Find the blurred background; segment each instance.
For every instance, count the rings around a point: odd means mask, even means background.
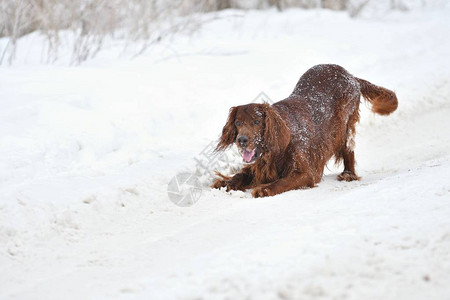
[[[444,8],[449,2],[445,0],[173,0],[169,1],[155,0],[0,0],[0,38],[8,39],[0,43],[0,64],[13,63],[19,46],[18,40],[23,36],[33,32],[38,32],[45,37],[41,59],[47,62],[55,62],[62,51],[71,52],[71,63],[78,64],[93,57],[113,40],[121,41],[125,44],[139,42],[140,46],[131,56],[140,54],[156,43],[167,40],[177,33],[193,33],[207,21],[198,17],[198,14],[207,13],[228,9],[245,10],[255,9],[262,10],[275,8],[281,13],[288,8],[315,9],[326,9],[346,12],[351,18],[370,17],[381,17],[393,11],[412,11]],[[67,38],[67,32],[70,32],[70,43],[63,45],[63,39]]]

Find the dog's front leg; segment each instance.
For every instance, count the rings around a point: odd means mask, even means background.
[[[231,190],[239,190],[244,191],[250,187],[253,177],[249,171],[249,170],[244,168],[241,172],[231,177],[222,175],[223,174],[218,173],[216,174],[222,178],[220,178],[216,179],[211,186],[213,188],[219,188],[226,187],[226,191],[228,192]]]
[[[311,175],[306,173],[294,172],[285,177],[277,180],[271,183],[267,184],[261,185],[253,189],[252,196],[256,198],[261,197],[272,196],[291,190],[299,189],[304,188],[314,187],[314,181]]]
[[[227,186],[227,192],[231,190],[238,190],[245,191],[249,186],[251,184],[252,178],[249,174],[245,173],[237,173],[239,174],[234,175],[228,183]]]

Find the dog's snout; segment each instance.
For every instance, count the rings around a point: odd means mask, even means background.
[[[245,147],[247,144],[249,140],[249,137],[245,135],[242,135],[238,137],[238,142],[240,146]]]

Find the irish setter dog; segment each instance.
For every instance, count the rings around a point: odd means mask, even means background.
[[[252,189],[253,197],[271,196],[291,190],[313,187],[321,181],[324,168],[328,160],[334,156],[337,163],[344,161],[344,171],[337,176],[338,180],[351,181],[361,179],[356,175],[354,152],[355,125],[359,120],[359,107],[361,94],[372,106],[372,111],[381,115],[387,115],[396,110],[398,103],[395,92],[353,76],[339,65],[326,64],[314,66],[301,76],[292,94],[287,98],[272,105],[254,103],[231,108],[216,150],[224,150],[235,142],[240,152],[245,164],[241,171],[233,176],[226,176],[217,172],[218,177],[212,184],[212,188],[226,188],[227,191]]]

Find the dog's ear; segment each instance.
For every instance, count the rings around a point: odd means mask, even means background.
[[[291,139],[291,135],[290,131],[285,122],[274,108],[268,103],[264,103],[263,106],[265,118],[264,121],[264,141],[265,151],[270,152],[276,153],[280,153],[284,152],[288,145]]]
[[[235,125],[235,120],[237,112],[237,107],[232,107],[230,110],[227,122],[223,128],[221,137],[216,148],[216,151],[220,151],[224,150],[229,146],[234,143],[235,140],[237,135],[237,131]]]

